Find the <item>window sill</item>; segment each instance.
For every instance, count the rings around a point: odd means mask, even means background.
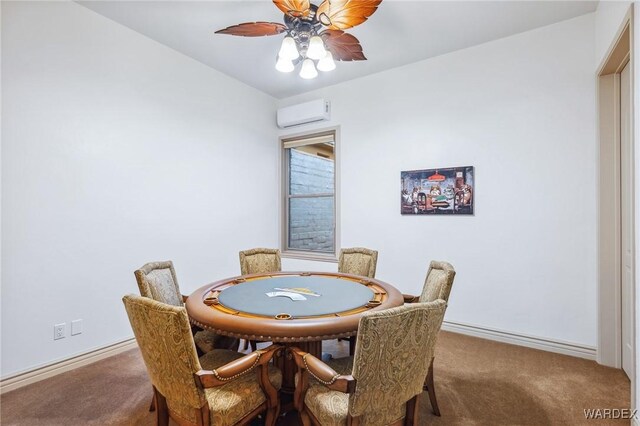
[[[333,253],[329,254],[323,254],[307,252],[289,251],[281,251],[281,257],[290,259],[305,260],[316,261],[332,263],[338,263],[337,255]]]

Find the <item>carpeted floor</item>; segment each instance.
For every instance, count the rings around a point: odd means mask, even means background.
[[[600,366],[594,362],[451,333],[442,332],[439,339],[435,367],[436,386],[442,417],[432,416],[426,394],[421,395],[419,424],[450,425],[600,425],[614,423],[613,421],[586,420],[582,409],[599,408],[630,408],[630,383],[622,371]],[[2,395],[0,402],[0,422],[4,425],[154,425],[154,415],[148,411],[152,390],[141,357],[136,349],[110,358]],[[324,349],[335,357],[347,355],[348,342],[329,342]],[[279,419],[279,425],[286,426],[298,425],[296,415],[288,415]],[[620,420],[615,424],[628,424],[629,420]]]

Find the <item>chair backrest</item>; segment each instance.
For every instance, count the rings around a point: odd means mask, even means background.
[[[150,298],[160,302],[176,306],[183,306],[182,296],[179,288],[178,283],[173,265],[171,261],[166,261],[162,262],[153,262],[145,264],[139,269],[134,272],[138,285],[141,296]]]
[[[339,255],[338,272],[358,275],[371,278],[375,278],[376,267],[377,265],[378,252],[370,249],[358,247],[350,248],[341,249]]]
[[[446,262],[436,261],[431,261],[424,284],[422,294],[420,295],[419,302],[423,303],[441,299],[448,302],[454,279],[456,273],[452,265]]]
[[[240,266],[242,275],[262,273],[279,272],[281,271],[281,261],[280,250],[276,249],[260,248],[255,248],[248,250],[239,252]]]
[[[356,380],[356,391],[350,395],[349,412],[352,416],[364,416],[368,419],[374,417],[376,424],[389,424],[404,414],[404,404],[423,390],[423,386],[434,351],[437,336],[441,326],[447,302],[440,300],[429,303],[418,303],[364,314],[359,324],[352,375]]]
[[[125,295],[123,300],[133,331],[143,357],[152,384],[166,399],[170,409],[186,419],[195,419],[196,411],[205,404],[206,400],[203,392],[197,388],[194,374],[201,369],[197,355],[185,307],[178,307],[156,301],[148,298],[131,295]]]

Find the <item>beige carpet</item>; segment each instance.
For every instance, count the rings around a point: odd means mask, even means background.
[[[630,384],[623,371],[599,366],[595,362],[444,332],[440,334],[435,365],[436,386],[442,417],[438,418],[431,414],[428,399],[424,393],[420,400],[420,425],[579,425],[628,424],[628,421],[585,420],[583,408],[629,408]],[[0,422],[5,425],[154,425],[154,415],[148,412],[151,389],[141,357],[136,349],[2,395],[0,402]],[[346,342],[329,342],[324,349],[336,356],[345,356],[348,350]],[[280,419],[279,425],[298,425],[296,415],[289,415]]]

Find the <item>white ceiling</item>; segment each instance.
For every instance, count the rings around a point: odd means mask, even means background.
[[[349,31],[360,40],[368,60],[357,62],[338,62],[336,70],[322,74],[314,80],[303,80],[294,73],[284,74],[274,70],[275,60],[283,36],[252,38],[217,35],[213,31],[238,23],[257,21],[282,22],[282,13],[269,1],[78,1],[84,6],[262,91],[279,98],[286,97],[370,74],[547,25],[594,11],[598,1],[383,1],[378,10],[367,22]],[[319,0],[311,1],[319,5]]]

